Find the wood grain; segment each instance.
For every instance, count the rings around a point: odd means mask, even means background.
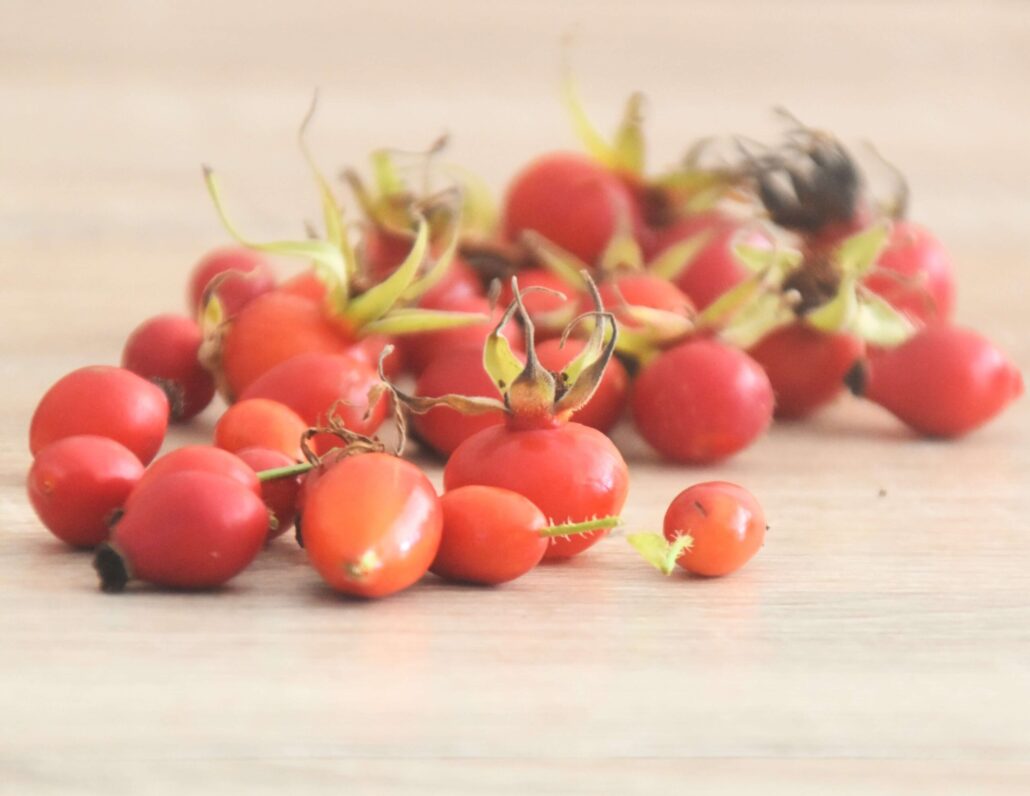
[[[181,308],[184,270],[221,237],[198,176],[201,160],[218,166],[241,226],[265,236],[292,234],[317,211],[293,136],[314,85],[323,91],[313,143],[327,167],[359,162],[376,145],[416,148],[449,129],[457,156],[497,185],[532,152],[572,142],[554,95],[559,35],[574,26],[583,91],[599,120],[615,120],[624,93],[644,86],[652,99],[653,163],[671,163],[695,135],[716,131],[770,132],[767,108],[778,101],[855,141],[868,137],[910,174],[920,216],[954,248],[961,283],[960,318],[994,336],[1026,368],[1030,361],[1025,275],[1030,213],[1025,82],[1030,72],[1030,15],[1024,3],[711,3],[639,2],[365,4],[35,3],[8,0],[0,8],[0,368],[0,793],[271,791],[401,793],[626,793],[679,792],[1013,794],[1030,790],[1030,412],[1025,399],[998,422],[956,445],[913,439],[877,409],[844,400],[808,424],[779,426],[744,455],[719,467],[684,469],[659,464],[623,429],[634,480],[626,520],[632,528],[657,527],[667,502],[687,484],[712,477],[741,481],[763,500],[773,528],[753,565],[729,579],[707,581],[649,573],[618,537],[565,566],[545,566],[502,590],[463,589],[432,580],[374,605],[341,600],[325,590],[293,545],[278,542],[221,594],[182,595],[140,588],[117,598],[98,593],[87,555],[68,552],[42,532],[23,495],[28,416],[45,387],[75,365],[115,361],[127,330],[150,313]],[[216,413],[210,411],[168,443],[206,439]]]

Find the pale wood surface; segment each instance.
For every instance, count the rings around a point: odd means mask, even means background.
[[[201,160],[220,166],[241,223],[268,236],[291,233],[316,210],[292,134],[315,84],[324,97],[313,140],[326,164],[355,163],[377,144],[418,148],[444,129],[455,134],[455,155],[499,185],[519,161],[548,146],[572,144],[553,91],[560,32],[578,26],[576,58],[585,94],[598,119],[615,119],[621,95],[638,86],[650,91],[655,164],[673,161],[688,138],[708,131],[770,132],[767,108],[776,101],[855,140],[870,137],[912,177],[917,215],[935,227],[955,251],[961,283],[960,314],[1030,366],[1026,283],[1030,163],[1025,151],[1030,43],[1026,3],[567,3],[412,2],[377,9],[354,3],[45,3],[4,1],[0,6],[0,368],[0,793],[148,792],[731,793],[1026,793],[1030,787],[1030,408],[1025,400],[994,425],[956,445],[914,440],[877,410],[845,401],[806,425],[777,427],[760,444],[724,466],[691,470],[662,466],[631,444],[633,487],[626,517],[630,527],[656,527],[668,500],[687,484],[714,476],[742,481],[764,501],[773,530],[754,564],[723,581],[666,580],[642,567],[618,538],[565,566],[547,566],[505,589],[472,591],[431,580],[395,598],[369,605],[342,601],[324,589],[292,544],[278,543],[224,593],[182,596],[139,589],[118,598],[98,594],[87,555],[69,553],[40,530],[23,496],[28,416],[44,388],[73,366],[115,360],[127,330],[148,314],[181,307],[183,271],[205,248],[222,240],[198,177]],[[171,441],[205,438],[211,412]]]

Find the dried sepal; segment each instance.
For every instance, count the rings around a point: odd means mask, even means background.
[[[423,414],[438,406],[446,406],[465,414],[474,415],[497,411],[506,412],[507,408],[503,402],[497,399],[486,397],[449,394],[434,397],[416,396],[405,392],[392,383],[385,373],[384,362],[394,349],[393,345],[386,345],[381,353],[378,363],[378,375],[383,389],[390,393],[394,401],[417,414]]]
[[[525,307],[517,283],[517,278],[512,279],[513,303],[522,322],[526,353],[525,364],[521,371],[511,383],[504,394],[505,402],[514,416],[526,420],[553,414],[557,388],[554,376],[539,362],[535,349],[535,328],[531,317]]]
[[[653,532],[639,532],[627,535],[627,540],[643,559],[668,577],[673,573],[677,561],[681,555],[693,546],[693,538],[687,534],[680,534],[671,543],[664,535]]]
[[[605,311],[604,306],[596,286],[585,271],[583,276],[596,309],[587,315],[593,317],[595,321],[589,337],[582,350],[559,374],[563,391],[554,406],[555,414],[571,413],[585,405],[593,395],[615,350],[618,338],[618,327],[613,315]],[[562,343],[566,339],[577,319],[563,332]]]

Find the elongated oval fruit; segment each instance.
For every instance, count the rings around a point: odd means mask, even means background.
[[[848,382],[853,391],[882,406],[919,433],[937,437],[959,437],[987,423],[1024,392],[1022,374],[1012,361],[990,341],[973,330],[949,325],[937,325],[925,328],[897,348],[881,351],[849,374]]]

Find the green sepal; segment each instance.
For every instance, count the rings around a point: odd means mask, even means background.
[[[865,289],[861,289],[858,302],[858,308],[851,326],[855,334],[868,343],[884,347],[894,347],[904,342],[915,333],[915,328],[907,317],[895,309],[882,297]]]
[[[483,360],[484,368],[501,395],[506,395],[508,390],[521,373],[525,364],[515,355],[508,340],[502,332],[511,320],[517,307],[513,301],[506,309],[485,342]],[[513,277],[513,290],[518,291],[517,282]]]
[[[224,307],[215,290],[206,290],[204,298],[199,313],[199,324],[202,336],[206,338],[220,328],[227,319]]]
[[[455,219],[447,245],[426,272],[407,287],[402,296],[405,300],[412,301],[417,299],[441,281],[450,269],[457,251],[461,235],[461,218],[459,210],[459,216]]]
[[[782,280],[786,275],[800,266],[804,258],[802,252],[788,248],[765,248],[737,242],[732,249],[735,259],[745,268],[752,273],[761,274],[769,274],[771,279]]]
[[[627,540],[643,559],[667,576],[673,574],[678,558],[693,545],[693,538],[687,534],[679,534],[671,544],[664,535],[652,532],[639,532],[627,535]]]
[[[313,262],[319,278],[326,284],[328,297],[334,309],[342,313],[347,303],[346,280],[346,267],[342,251],[327,241],[320,240],[257,242],[245,238],[228,219],[222,200],[219,182],[213,171],[206,165],[203,170],[206,185],[222,224],[232,237],[245,247],[277,255],[303,258]]]
[[[843,277],[852,277],[858,279],[866,275],[875,265],[889,238],[891,228],[885,223],[878,223],[844,240],[833,253],[833,260]]]
[[[594,393],[615,350],[618,338],[618,328],[614,316],[606,312],[598,290],[588,273],[584,271],[583,276],[594,303],[595,311],[582,317],[595,317],[595,322],[583,350],[560,372],[559,377],[565,390],[554,406],[555,413],[572,412],[586,404]],[[567,327],[562,336],[563,344],[578,318]]]
[[[523,232],[521,238],[523,243],[540,262],[546,268],[557,276],[568,285],[578,291],[583,290],[586,285],[581,275],[589,266],[573,254],[534,231],[528,230]]]
[[[622,119],[616,133],[613,148],[614,162],[610,165],[616,171],[627,174],[642,175],[645,169],[646,150],[643,132],[643,113],[644,95],[635,91],[627,100]]]
[[[383,281],[363,294],[352,299],[346,311],[346,315],[356,328],[362,328],[385,315],[400,299],[415,277],[423,261],[428,247],[429,227],[425,219],[420,217],[414,242],[411,250],[399,267]]]
[[[714,230],[704,229],[669,247],[654,258],[647,265],[647,271],[656,276],[670,281],[674,281],[691,266],[697,256],[711,240],[714,235]]]
[[[846,276],[841,282],[839,289],[833,298],[810,311],[803,316],[805,323],[813,328],[826,333],[836,333],[849,328],[854,321],[858,311],[858,301],[856,293],[856,276]]]
[[[626,269],[636,271],[642,270],[644,266],[644,259],[642,250],[639,244],[633,236],[631,226],[627,217],[623,214],[619,219],[615,233],[606,245],[601,255],[598,265],[600,271],[604,274],[613,274],[620,270]]]
[[[398,308],[390,311],[382,317],[363,326],[361,330],[363,334],[376,334],[405,335],[463,327],[487,322],[489,317],[480,313],[474,313],[416,308]]]
[[[726,323],[722,327],[719,333],[720,338],[729,343],[743,349],[749,348],[771,332],[794,321],[795,315],[792,309],[778,292],[759,292]]]
[[[459,165],[453,164],[445,164],[441,166],[441,171],[456,182],[460,186],[463,199],[462,205],[461,226],[462,232],[486,238],[490,237],[497,228],[499,213],[492,189],[479,175]]]

